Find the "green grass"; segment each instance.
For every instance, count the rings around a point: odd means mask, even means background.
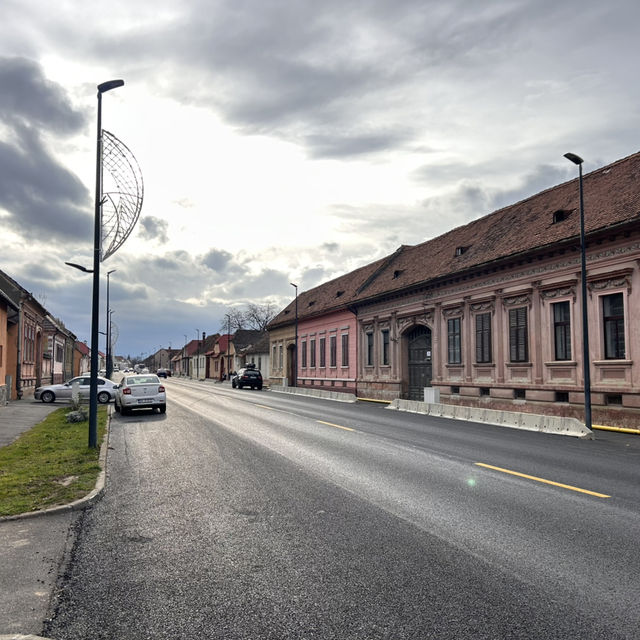
[[[77,423],[66,423],[65,416],[72,408],[64,407],[50,413],[46,419],[21,436],[13,443],[0,449],[0,517],[44,509],[57,505],[66,504],[84,496],[93,490],[99,471],[99,450],[88,447],[88,421]],[[101,443],[105,433],[107,418],[107,407],[98,407],[98,442]]]

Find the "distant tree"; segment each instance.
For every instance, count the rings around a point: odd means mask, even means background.
[[[245,312],[239,308],[230,308],[227,312],[222,320],[222,324],[221,333],[225,334],[229,332],[234,333],[238,330],[244,329],[246,323]]]
[[[276,311],[273,304],[269,303],[261,305],[253,303],[249,303],[244,315],[246,324],[250,329],[264,331],[269,322],[275,317]]]

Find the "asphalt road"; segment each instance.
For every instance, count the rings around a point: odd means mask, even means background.
[[[44,635],[58,640],[96,638],[251,638],[400,639],[404,638],[543,639],[637,638],[640,621],[637,599],[640,585],[640,560],[637,553],[640,449],[637,438],[607,433],[592,442],[393,412],[378,405],[353,405],[169,379],[167,415],[114,416],[106,496],[77,522],[76,542],[60,586],[56,609]]]

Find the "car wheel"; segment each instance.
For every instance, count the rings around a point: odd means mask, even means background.
[[[235,380],[233,380],[232,383],[232,388],[234,388],[234,390],[237,386]]]
[[[104,404],[108,403],[109,402],[111,398],[110,394],[106,391],[101,391],[103,392],[99,392],[97,398],[99,403]]]
[[[166,413],[166,404],[162,405],[160,405],[159,409],[162,414]]]
[[[116,412],[120,412],[121,409],[117,402],[114,401],[114,408]]]
[[[243,387],[244,386],[239,383],[237,385],[238,390],[239,389],[242,389]]]
[[[55,394],[53,392],[49,391],[44,391],[41,395],[41,399],[43,403],[50,403],[54,402],[55,398]]]
[[[262,390],[263,386],[262,388],[262,385],[258,385],[257,388],[258,390]]]

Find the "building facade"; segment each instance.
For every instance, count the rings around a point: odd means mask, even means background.
[[[582,300],[579,192],[577,179],[561,184],[419,245],[403,247],[359,274],[357,286],[346,289],[341,312],[352,312],[356,318],[357,396],[386,400],[405,398],[423,400],[429,387],[437,389],[443,402],[584,418],[584,397],[582,309],[587,311],[592,410],[594,423],[640,426],[640,325],[632,320],[640,310],[640,153],[584,175],[587,300]],[[308,373],[309,356],[304,357],[312,332],[305,327],[310,315],[302,306],[298,324],[307,341],[304,349],[300,343],[298,377]],[[336,327],[339,310],[335,307],[314,319],[315,336]],[[292,304],[272,321],[281,334],[292,335]],[[328,296],[336,288],[332,281],[313,290],[313,297]]]

